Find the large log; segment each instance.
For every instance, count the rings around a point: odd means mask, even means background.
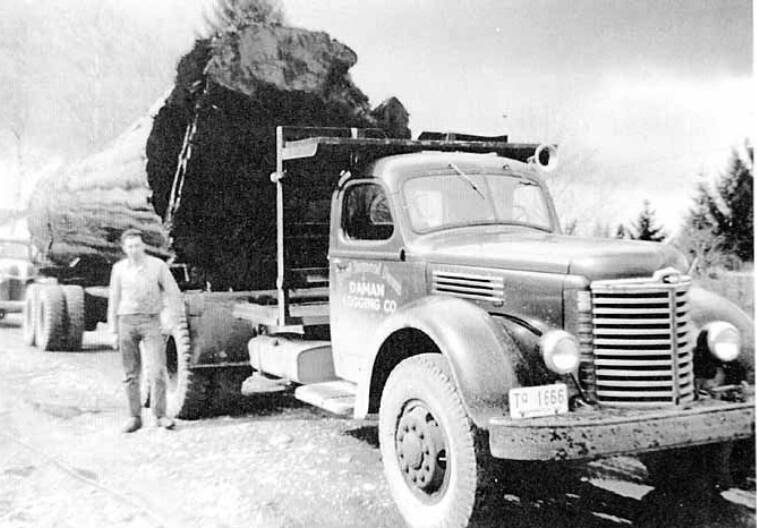
[[[53,264],[67,265],[78,257],[91,256],[103,257],[104,262],[111,263],[120,257],[119,236],[127,228],[137,228],[143,232],[150,252],[163,257],[169,257],[168,235],[159,217],[151,206],[151,191],[147,185],[145,144],[152,128],[154,117],[161,105],[157,105],[101,152],[64,168],[38,182],[31,197],[28,223],[33,242]]]
[[[31,202],[29,226],[35,242],[53,262],[64,264],[81,255],[97,254],[109,265],[119,257],[118,238],[123,230],[133,226],[145,232],[150,252],[187,263],[201,283],[210,283],[213,289],[271,288],[275,272],[275,189],[268,177],[275,167],[275,125],[305,126],[384,127],[390,136],[408,137],[407,112],[395,98],[372,111],[367,98],[352,82],[348,72],[358,59],[352,50],[323,33],[274,25],[252,25],[196,42],[193,50],[180,60],[174,88],[151,112],[104,150],[38,183]],[[292,192],[287,208],[309,222],[327,221],[329,186],[325,180],[313,179],[310,186]],[[191,153],[184,169],[178,171],[180,156],[189,146]],[[325,254],[314,257],[325,261]]]

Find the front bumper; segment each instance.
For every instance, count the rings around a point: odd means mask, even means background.
[[[489,420],[489,440],[491,455],[497,458],[520,460],[575,460],[622,454],[629,454],[728,441],[752,437],[755,433],[755,400],[751,395],[746,402],[735,403],[716,400],[697,401],[683,408],[645,410],[608,408],[583,410],[543,418],[513,419],[506,417],[494,417]]]
[[[14,301],[0,300],[0,311],[7,313],[22,313],[24,305],[24,301]]]

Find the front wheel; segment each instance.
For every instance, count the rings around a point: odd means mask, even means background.
[[[467,415],[445,358],[439,354],[421,354],[402,361],[390,374],[382,395],[379,414],[379,439],[385,474],[393,497],[402,515],[411,527],[441,527],[450,528],[467,526],[482,500],[476,495],[484,479],[485,469],[476,450],[477,431]]]

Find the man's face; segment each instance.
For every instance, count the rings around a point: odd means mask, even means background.
[[[122,248],[124,252],[129,259],[140,259],[144,255],[145,251],[145,247],[144,243],[140,237],[135,236],[133,237],[129,237],[124,240],[122,244]]]

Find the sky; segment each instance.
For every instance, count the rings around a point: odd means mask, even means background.
[[[552,188],[562,212],[588,226],[595,220],[610,224],[631,221],[649,198],[660,220],[672,232],[687,209],[697,181],[713,177],[722,170],[731,150],[754,132],[753,35],[752,2],[741,0],[626,1],[622,0],[474,0],[463,1],[415,0],[331,0],[327,1],[285,0],[286,11],[292,25],[325,30],[354,49],[360,59],[352,71],[355,82],[376,102],[395,94],[408,108],[414,133],[429,129],[491,134],[508,133],[513,141],[559,143],[562,167]]]
[[[650,200],[664,226],[674,232],[686,210],[698,180],[712,180],[724,167],[731,149],[753,133],[755,120],[753,69],[753,9],[751,0],[281,0],[290,25],[324,31],[357,51],[358,63],[351,71],[354,81],[376,105],[390,95],[398,96],[410,112],[412,131],[439,130],[486,134],[509,134],[512,141],[557,143],[560,148],[560,168],[549,180],[563,220],[577,219],[585,231],[598,224],[628,223],[639,213],[644,199]],[[130,15],[123,22],[160,26],[177,58],[188,49],[202,25],[202,12],[212,0],[121,0],[118,6]],[[165,64],[166,84],[174,77],[175,64]]]

